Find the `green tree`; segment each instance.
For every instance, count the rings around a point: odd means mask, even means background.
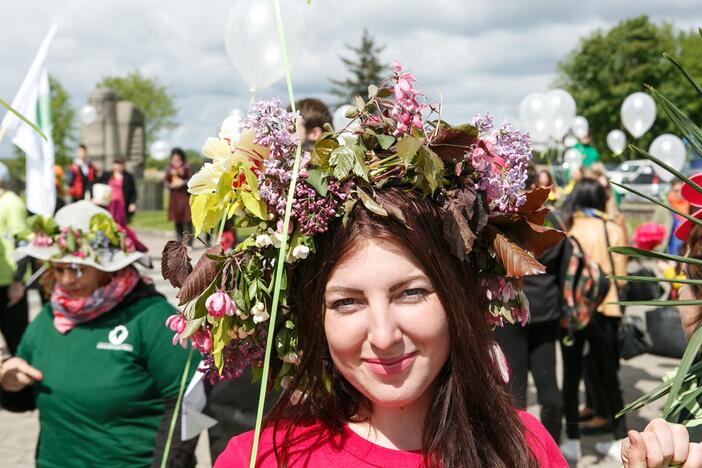
[[[52,128],[52,138],[55,150],[55,163],[63,166],[67,165],[71,162],[73,147],[76,141],[76,126],[75,119],[76,113],[74,108],[70,104],[70,96],[57,79],[51,75],[49,76],[51,108]]]
[[[645,90],[644,85],[652,85],[681,105],[683,110],[694,120],[700,121],[702,114],[699,103],[694,97],[694,91],[683,85],[681,76],[663,56],[664,51],[681,58],[683,63],[693,74],[700,69],[699,59],[702,49],[691,33],[675,33],[671,25],[667,23],[655,25],[645,15],[623,21],[608,31],[599,30],[582,39],[578,47],[559,63],[555,85],[568,90],[576,100],[578,113],[588,119],[594,144],[603,154],[604,161],[616,159],[606,147],[606,133],[615,128],[624,129],[619,117],[622,101],[631,93]],[[646,149],[654,137],[666,132],[676,133],[674,128],[659,108],[655,122],[650,130],[635,142],[629,134],[628,140]]]
[[[144,114],[145,122],[145,136],[147,148],[158,136],[160,132],[177,127],[176,117],[178,112],[175,102],[175,98],[165,85],[161,84],[157,78],[143,76],[139,71],[134,71],[123,77],[113,76],[104,77],[98,84],[98,86],[112,89],[119,94],[121,98],[132,102],[141,109]]]
[[[361,38],[361,44],[357,47],[345,45],[355,56],[351,58],[340,56],[347,69],[350,76],[343,80],[330,79],[333,86],[330,92],[339,98],[338,105],[351,104],[356,96],[366,96],[368,91],[368,84],[378,84],[383,78],[383,73],[386,67],[382,63],[379,57],[380,53],[384,50],[385,46],[379,46],[365,28]]]

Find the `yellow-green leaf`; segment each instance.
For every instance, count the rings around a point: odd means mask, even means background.
[[[258,191],[258,180],[249,167],[244,167],[244,171],[247,183],[253,195],[256,199],[260,199]]]
[[[396,147],[396,153],[399,158],[404,162],[406,166],[409,165],[419,149],[421,145],[419,138],[412,136],[408,135],[403,137],[397,142]]]
[[[251,213],[260,219],[265,220],[267,214],[264,206],[249,192],[242,191],[240,195],[244,203],[245,208]]]
[[[366,208],[370,211],[382,216],[388,216],[388,212],[369,195],[363,191],[360,187],[357,187],[357,192],[361,200]]]

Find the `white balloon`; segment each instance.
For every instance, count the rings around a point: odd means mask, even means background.
[[[653,140],[649,148],[649,153],[678,171],[682,169],[686,160],[686,149],[682,140],[677,136],[670,134],[662,134]],[[669,183],[675,176],[657,165],[654,165],[654,169],[661,179]]]
[[[618,129],[614,129],[607,134],[606,141],[609,148],[616,156],[622,153],[626,146],[626,136],[624,132]]]
[[[169,155],[169,147],[168,143],[162,140],[157,140],[151,144],[150,151],[152,157],[157,160],[162,160],[166,159]]]
[[[571,124],[571,129],[574,135],[579,139],[581,139],[586,136],[589,132],[589,124],[586,118],[582,116],[576,116],[573,121],[572,126]]]
[[[574,99],[567,91],[560,89],[555,89],[547,92],[546,96],[551,105],[553,116],[551,122],[550,135],[558,141],[562,140],[569,130],[575,118],[576,110],[576,105]]]
[[[624,126],[633,137],[638,138],[648,131],[655,121],[656,113],[656,106],[654,101],[648,94],[641,92],[637,92],[628,96],[624,101],[621,108],[621,119]]]
[[[529,94],[523,98],[520,104],[519,111],[520,118],[522,125],[529,133],[533,142],[547,142],[550,132],[551,123],[553,116],[553,111],[551,103],[545,94],[536,92]]]
[[[225,46],[230,60],[252,91],[264,89],[284,76],[283,57],[281,52],[273,2],[269,0],[238,0],[231,10],[226,23]],[[305,34],[305,10],[296,2],[281,2],[281,13],[283,20],[288,58],[291,63],[302,50]]]
[[[571,170],[575,170],[581,167],[583,160],[584,156],[581,152],[574,148],[570,148],[565,152],[564,157],[564,165]]]
[[[85,125],[89,125],[95,122],[97,118],[97,109],[92,105],[88,104],[81,108],[80,113],[80,118],[81,122]]]
[[[575,146],[578,142],[578,138],[574,137],[576,136],[569,135],[564,138],[564,144],[566,148],[569,148]]]

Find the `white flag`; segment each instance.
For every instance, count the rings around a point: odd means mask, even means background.
[[[50,105],[50,95],[48,75],[45,62],[49,46],[56,31],[54,24],[42,44],[11,106],[39,128],[48,139],[45,140],[33,129],[10,112],[6,114],[0,126],[0,133],[5,133],[12,138],[12,142],[26,153],[26,204],[29,211],[47,216],[53,215],[56,199],[54,168],[54,146],[51,137],[52,129]]]

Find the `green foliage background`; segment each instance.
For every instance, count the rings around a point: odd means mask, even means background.
[[[363,29],[360,46],[345,45],[354,54],[350,57],[339,56],[347,69],[349,76],[343,80],[329,79],[333,86],[330,90],[331,94],[338,97],[337,105],[352,104],[356,96],[367,96],[368,84],[379,84],[383,78],[387,67],[383,63],[379,54],[384,50],[385,46],[378,45],[367,29]]]

